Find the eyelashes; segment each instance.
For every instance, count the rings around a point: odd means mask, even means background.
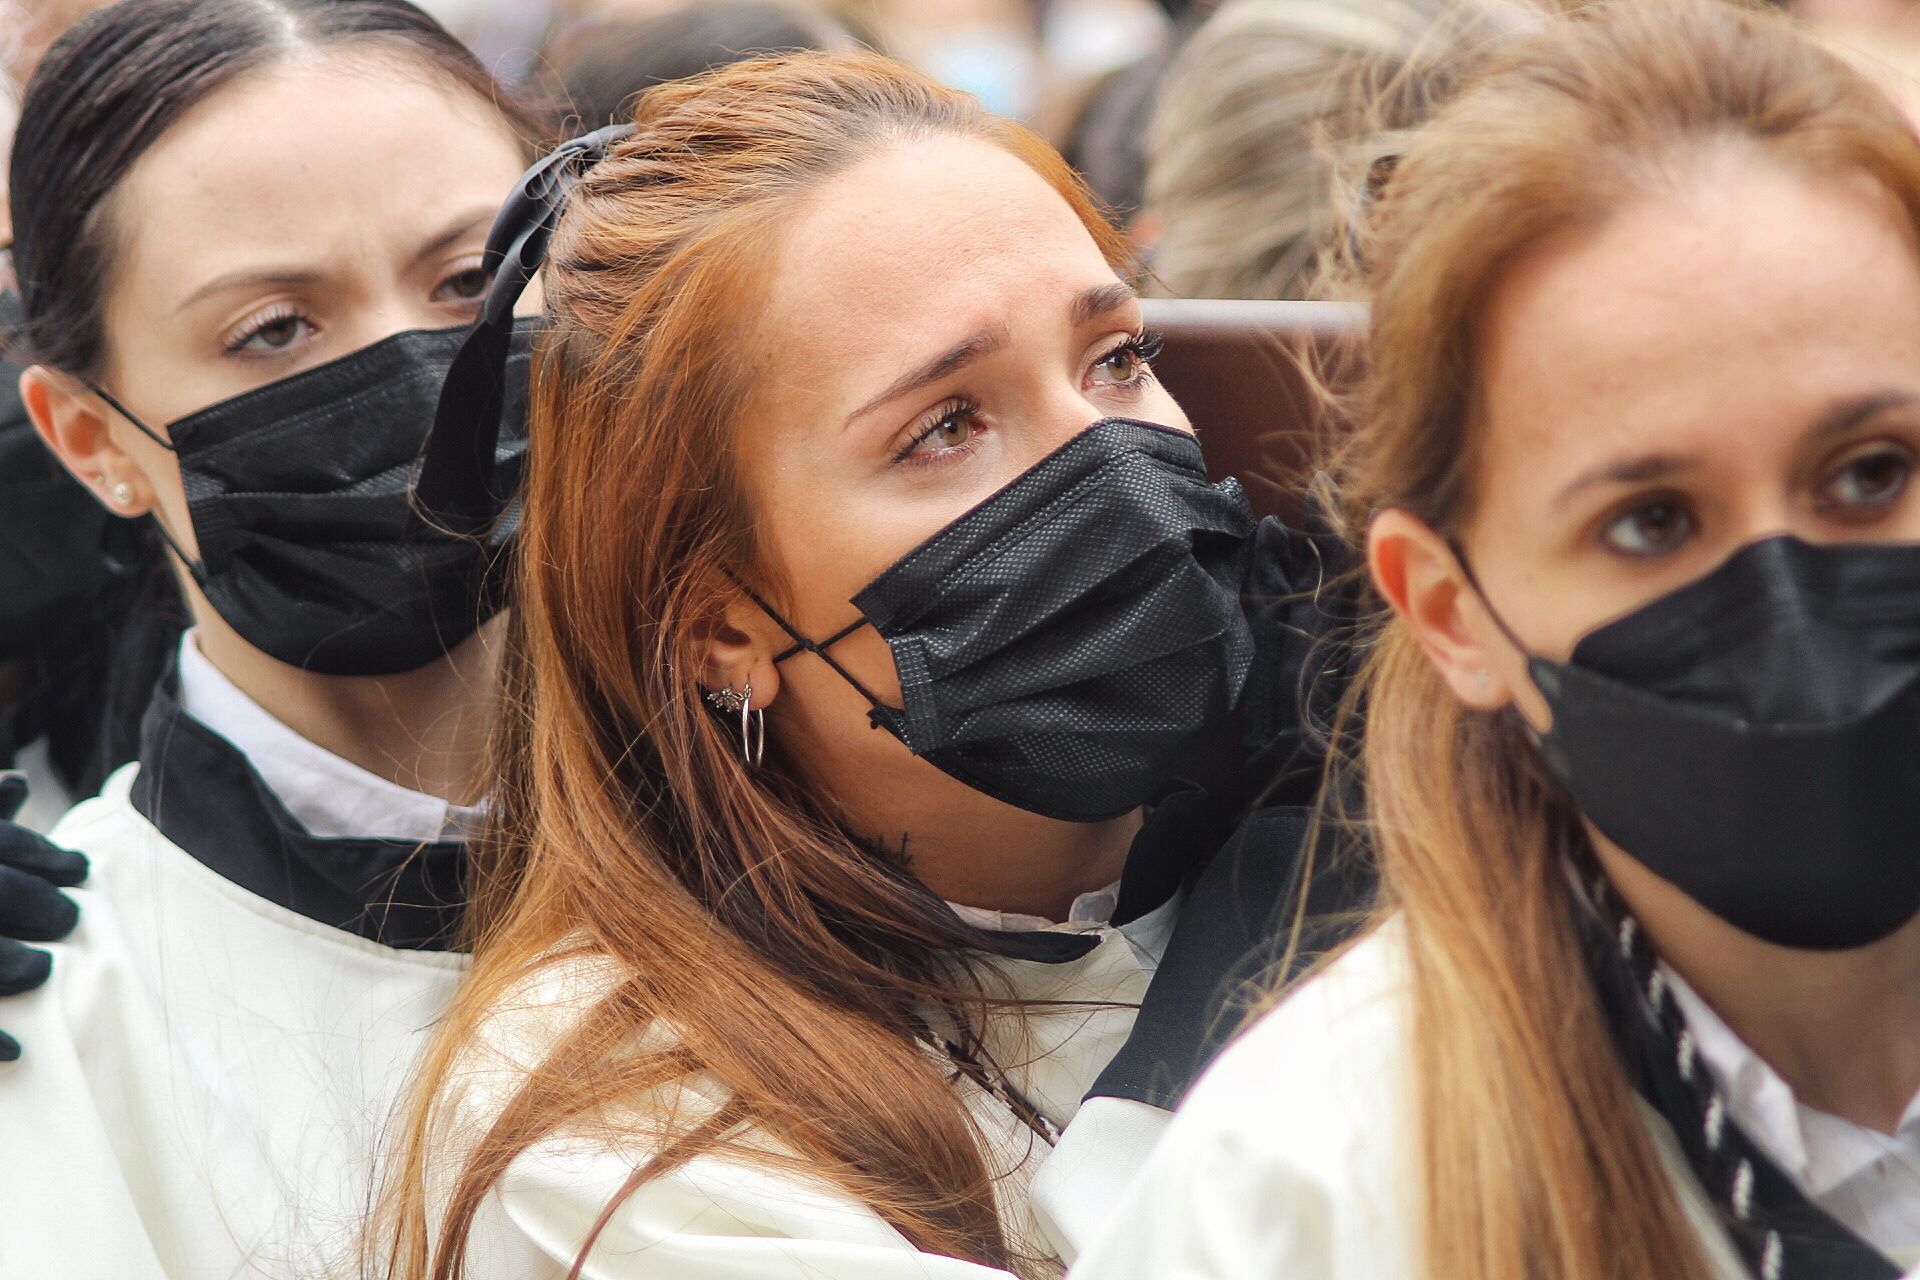
[[[981,407],[979,400],[965,395],[954,397],[935,407],[912,428],[904,445],[893,455],[893,462],[935,465],[962,457],[971,451]],[[1143,330],[1107,349],[1092,361],[1085,378],[1092,380],[1089,389],[1099,388],[1109,395],[1133,396],[1153,380],[1152,363],[1164,348],[1164,337],[1156,331]],[[1129,360],[1128,371],[1121,377],[1100,380],[1094,375],[1124,355]],[[941,448],[930,450],[924,448],[927,442],[943,432],[959,435]]]

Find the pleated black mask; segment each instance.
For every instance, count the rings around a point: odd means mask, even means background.
[[[1552,711],[1552,729],[1540,738],[1545,760],[1595,826],[1631,855],[1722,919],[1766,941],[1802,949],[1844,949],[1876,941],[1920,914],[1920,545],[1809,544],[1783,535],[1745,546],[1711,574],[1583,637],[1565,664],[1530,656],[1528,669]]]
[[[894,733],[918,756],[977,790],[1019,808],[1072,822],[1115,818],[1147,802],[1198,753],[1238,701],[1254,648],[1239,597],[1254,521],[1238,481],[1209,482],[1199,445],[1189,433],[1120,418],[1094,424],[890,567],[852,599],[862,618],[832,637],[814,643],[768,610],[796,643],[775,660],[816,652],[869,700],[873,724]],[[885,705],[830,656],[833,644],[869,624],[887,640],[900,678],[903,707]]]
[[[409,483],[428,435],[448,370],[469,331],[462,329],[404,331],[337,360],[229,399],[172,423],[163,438],[115,401],[113,407],[177,455],[200,558],[190,561],[174,546],[216,612],[246,641],[282,662],[326,675],[384,675],[413,670],[436,660],[469,636],[500,607],[493,570],[513,525],[509,515],[482,538],[452,535],[422,519],[409,496]],[[504,383],[506,403],[495,453],[494,484],[506,495],[516,490],[525,444],[525,405],[533,321],[516,326]]]

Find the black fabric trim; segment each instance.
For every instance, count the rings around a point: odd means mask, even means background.
[[[140,768],[130,794],[135,809],[171,841],[213,871],[246,890],[319,923],[397,949],[434,951],[455,949],[466,898],[466,850],[462,841],[417,842],[375,838],[324,838],[312,836],[287,810],[238,748],[181,709],[175,668],[170,668],[156,689],[141,726]]]
[[[1150,808],[1140,831],[1136,835],[1123,871],[1115,913],[1110,923],[1116,928],[1130,924],[1166,904],[1197,873],[1232,828],[1232,819],[1222,813],[1219,800],[1198,786],[1182,784]],[[1095,950],[1101,941],[1094,932],[983,930],[987,950],[1010,959],[1052,964],[1074,962]]]
[[[1292,929],[1291,909],[1297,903],[1312,810],[1278,805],[1251,813],[1190,887],[1174,931],[1128,1039],[1086,1096],[1130,1099],[1172,1111],[1244,1023],[1247,1012],[1283,977],[1295,974],[1350,934],[1377,891],[1373,868],[1356,860],[1335,861],[1329,849],[1321,848],[1306,898],[1307,925],[1288,975],[1277,973]]]

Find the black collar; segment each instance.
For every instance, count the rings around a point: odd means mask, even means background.
[[[1151,808],[1130,849],[1121,879],[1113,926],[1128,925],[1164,905],[1205,866],[1233,829],[1236,810],[1199,786],[1188,784],[1170,792]],[[986,949],[1008,958],[1043,963],[1067,963],[1084,957],[1100,945],[1098,933],[1058,930],[985,930]]]
[[[324,838],[311,835],[287,809],[235,745],[183,712],[172,672],[159,684],[141,724],[140,767],[130,795],[134,807],[168,839],[215,872],[252,893],[317,922],[397,949],[446,950],[456,947],[465,900],[466,849],[461,841],[418,842],[376,838]]]

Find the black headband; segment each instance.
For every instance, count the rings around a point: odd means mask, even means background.
[[[492,494],[491,481],[502,416],[505,371],[514,324],[514,307],[542,265],[566,197],[583,173],[635,130],[632,124],[609,126],[565,142],[525,172],[497,215],[485,244],[485,262],[495,273],[479,317],[452,363],[443,386],[415,485],[415,503],[440,525],[459,532],[478,532],[493,521],[511,498]]]

